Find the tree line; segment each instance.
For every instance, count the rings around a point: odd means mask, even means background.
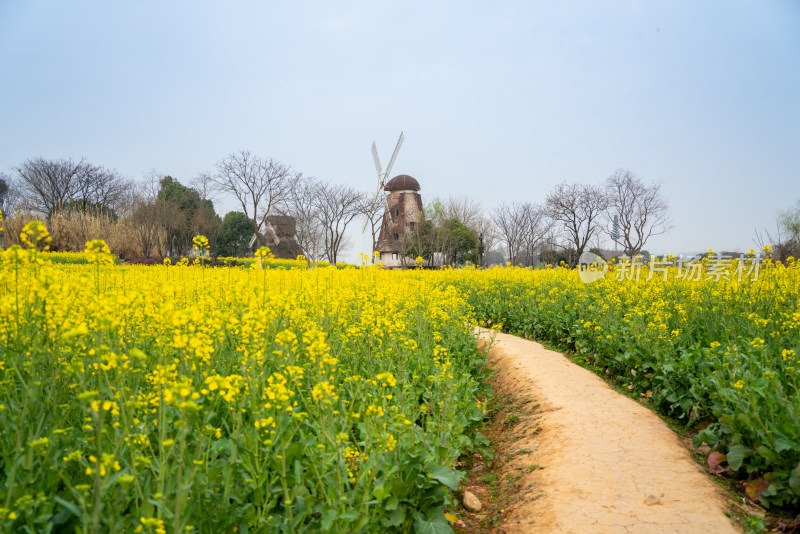
[[[269,215],[289,215],[295,218],[295,233],[292,245],[294,255],[304,255],[309,262],[325,260],[336,264],[350,243],[348,230],[355,219],[372,217],[372,241],[376,241],[381,226],[382,203],[372,202],[371,196],[345,184],[336,184],[307,176],[276,160],[241,150],[229,154],[218,161],[212,171],[202,173],[187,185],[168,175],[162,176],[150,171],[143,181],[134,182],[111,169],[89,163],[85,160],[32,158],[13,168],[13,175],[0,174],[0,207],[7,217],[17,215],[24,219],[41,218],[51,222],[80,221],[83,225],[88,217],[104,216],[105,225],[124,223],[125,235],[136,244],[136,251],[143,257],[186,254],[191,248],[193,236],[201,234],[209,238],[212,254],[223,256],[249,254],[252,249],[269,243],[267,228]],[[222,195],[234,200],[238,209],[220,217],[213,203]],[[64,248],[55,243],[53,249]]]
[[[611,175],[600,185],[564,182],[554,187],[541,204],[521,202],[499,205],[490,213],[498,238],[502,242],[512,264],[534,265],[538,262],[558,264],[561,260],[574,267],[584,251],[593,250],[601,253],[603,245],[611,242],[620,255],[632,257],[640,253],[650,237],[664,233],[671,228],[668,203],[661,192],[661,184],[657,182],[648,183],[631,171],[620,169]]]
[[[136,183],[111,169],[81,160],[32,158],[13,168],[11,174],[0,174],[0,207],[6,215],[27,212],[46,219],[70,220],[91,214],[125,226],[127,239],[134,242],[136,251],[143,257],[185,254],[190,249],[193,235],[208,236],[213,254],[227,256],[250,254],[252,248],[268,244],[267,219],[269,215],[289,215],[295,218],[294,254],[305,256],[310,263],[322,260],[337,263],[350,245],[354,221],[365,221],[375,249],[383,218],[384,201],[350,186],[303,175],[280,161],[240,149],[221,158],[211,171],[202,173],[186,185],[171,176],[152,172]],[[426,201],[420,222],[404,236],[403,249],[408,258],[421,257],[428,266],[501,263],[531,266],[564,262],[574,267],[585,250],[601,252],[610,243],[620,255],[634,256],[642,252],[649,239],[671,229],[669,206],[658,182],[648,182],[629,170],[619,169],[599,184],[562,182],[550,190],[541,203],[518,201],[501,203],[488,210],[465,195]],[[780,214],[778,239],[771,239],[784,257],[800,247],[800,206]],[[236,202],[237,209],[220,218],[213,205],[222,195]]]
[[[485,214],[478,204],[464,197],[451,198],[444,202],[436,201],[426,209],[423,224],[407,239],[406,250],[409,255],[418,254],[432,264],[451,264],[467,261],[487,263],[507,262],[516,265],[530,266],[565,263],[575,266],[583,253],[589,249],[599,252],[610,240],[621,255],[632,256],[638,255],[651,237],[666,232],[671,226],[668,203],[661,192],[661,183],[647,182],[629,170],[618,170],[599,185],[562,182],[549,191],[543,203],[520,201],[499,204]],[[481,238],[484,245],[484,258],[478,257]]]
[[[212,171],[200,174],[187,185],[168,175],[149,174],[138,184],[113,170],[81,160],[32,158],[13,168],[13,176],[0,175],[0,207],[7,215],[16,210],[38,214],[45,218],[103,214],[111,220],[124,219],[129,234],[143,257],[185,254],[191,247],[192,236],[202,234],[209,238],[213,254],[231,256],[249,253],[253,236],[257,247],[267,244],[266,226],[268,215],[289,215],[295,218],[294,252],[311,262],[326,260],[335,264],[350,244],[348,229],[354,228],[353,221],[366,219],[374,250],[383,220],[383,202],[348,185],[332,183],[304,175],[281,162],[243,149],[220,158]],[[407,257],[422,257],[427,265],[478,263],[502,259],[513,264],[534,265],[545,259],[564,259],[574,266],[582,252],[603,233],[618,243],[626,255],[636,255],[651,236],[669,229],[668,207],[657,183],[646,184],[630,171],[618,171],[601,186],[562,183],[549,192],[543,204],[527,202],[502,203],[486,213],[478,203],[465,196],[427,201],[420,223],[405,236],[403,247]],[[235,201],[238,209],[220,218],[213,203],[222,194]]]

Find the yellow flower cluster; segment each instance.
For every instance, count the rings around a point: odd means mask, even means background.
[[[44,224],[38,221],[31,221],[24,226],[20,235],[21,242],[26,248],[45,251],[49,250],[49,243],[53,240],[50,236],[49,232]]]
[[[88,264],[102,264],[109,265],[114,263],[113,257],[105,241],[99,239],[88,241],[86,244],[84,252]]]

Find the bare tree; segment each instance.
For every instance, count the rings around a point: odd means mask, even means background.
[[[795,250],[800,249],[800,201],[798,201],[795,207],[779,212],[779,222],[781,227],[787,236],[787,242],[791,244]]]
[[[318,202],[317,198],[320,192],[320,184],[315,178],[298,176],[292,180],[292,186],[288,189],[283,209],[286,215],[294,216],[296,224],[294,239],[299,249],[293,252],[297,255],[303,254],[310,266],[320,260],[325,250],[325,234],[319,216]]]
[[[779,211],[776,223],[775,238],[770,232],[765,229],[763,233],[756,231],[756,236],[755,241],[760,249],[767,245],[772,246],[772,259],[781,262],[788,261],[789,257],[797,258],[800,254],[800,201],[798,201],[795,208]]]
[[[549,217],[561,225],[565,234],[567,245],[566,249],[570,252],[569,259],[570,266],[574,267],[592,237],[600,228],[601,217],[607,208],[608,202],[605,192],[600,187],[583,184],[574,184],[560,183],[546,197],[545,209]]]
[[[520,205],[516,203],[509,204],[501,203],[492,210],[490,214],[498,239],[505,247],[507,256],[506,259],[513,265],[517,264],[522,246],[522,236],[524,231],[523,222],[520,217]]]
[[[372,240],[372,253],[376,250],[378,238],[383,220],[385,209],[385,201],[381,196],[375,197],[368,193],[362,195],[358,208],[358,213],[362,218],[366,219],[366,226],[370,229]],[[376,258],[372,255],[372,262]]]
[[[216,184],[211,173],[206,172],[202,172],[190,181],[190,186],[197,191],[202,201],[203,200],[209,200],[213,202],[217,201],[218,199],[216,194],[218,191]]]
[[[446,218],[451,219],[455,218],[463,224],[473,229],[477,229],[483,216],[483,209],[479,203],[466,195],[459,195],[457,196],[450,196],[444,204]]]
[[[18,177],[19,191],[21,198],[33,209],[49,216],[55,211],[71,202],[76,202],[85,208],[90,205],[116,209],[130,187],[130,183],[120,177],[113,171],[89,163],[82,159],[76,162],[71,159],[49,160],[40,157],[27,160],[14,169]]]
[[[114,171],[96,165],[84,164],[82,171],[78,174],[73,201],[84,212],[91,207],[104,207],[119,211],[126,208],[126,203],[129,199],[128,195],[132,188],[131,182],[122,178]]]
[[[276,210],[285,197],[293,176],[288,166],[271,159],[263,159],[244,149],[226,156],[216,164],[216,173],[211,175],[211,179],[219,192],[233,195],[250,221],[259,244],[264,245],[264,237],[257,229],[271,212]]]
[[[164,257],[167,253],[166,232],[167,222],[172,214],[172,208],[167,202],[158,202],[158,192],[160,188],[161,175],[154,170],[144,174],[143,178],[135,187],[135,194],[131,204],[129,220],[131,224],[136,241],[144,257],[149,257],[154,253]]]
[[[359,207],[362,202],[362,195],[350,186],[335,184],[319,183],[318,188],[318,194],[314,197],[319,221],[322,225],[325,245],[325,254],[331,264],[335,264],[338,260],[338,256],[345,246],[345,232],[347,227],[359,213]]]
[[[501,203],[491,212],[491,217],[498,240],[504,244],[508,255],[507,260],[513,264],[534,265],[543,244],[547,241],[547,237],[552,227],[552,222],[548,217],[545,209],[537,204],[516,202],[509,204]]]
[[[161,186],[160,182],[164,175],[153,168],[147,171],[142,174],[142,179],[137,183],[135,187],[138,197],[150,200],[156,200]]]
[[[14,168],[19,180],[21,196],[32,209],[42,212],[48,216],[71,199],[77,189],[78,177],[85,164],[84,159],[74,163],[71,159],[63,160],[46,160],[42,158],[35,158],[24,161],[19,167]]]
[[[4,173],[0,173],[0,210],[2,210],[4,216],[10,216],[17,201],[17,189],[11,177]]]
[[[166,233],[164,221],[169,215],[169,211],[165,203],[138,197],[134,202],[129,219],[137,243],[144,257],[150,257],[155,251],[160,257],[166,254]]]
[[[641,179],[630,171],[619,169],[605,181],[605,190],[609,204],[609,209],[607,225],[611,226],[615,217],[618,231],[609,228],[605,231],[623,247],[623,254],[630,257],[637,255],[651,236],[663,234],[671,228],[668,202],[661,196],[661,183],[644,184]]]
[[[519,259],[525,265],[535,265],[537,262],[537,258],[543,246],[547,242],[552,226],[552,222],[547,215],[544,208],[536,204],[528,203],[518,205],[518,215],[519,223],[522,229],[521,233],[519,249]]]

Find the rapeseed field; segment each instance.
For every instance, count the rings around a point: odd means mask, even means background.
[[[485,359],[478,353],[465,301],[454,288],[434,284],[415,273],[396,273],[369,267],[358,269],[272,269],[265,250],[250,267],[203,268],[207,243],[199,239],[197,265],[119,266],[101,240],[87,243],[83,264],[53,263],[46,252],[47,230],[42,224],[26,230],[26,247],[3,250],[0,273],[0,528],[7,532],[164,532],[439,531],[450,529],[444,514],[449,489],[457,488],[459,473],[451,468],[460,454],[486,445],[476,429],[484,417]]]
[[[766,505],[795,505],[800,499],[800,362],[800,263],[764,263],[757,279],[738,280],[734,275],[681,280],[670,271],[636,279],[611,275],[587,285],[575,270],[514,268],[387,271],[371,265],[345,269],[322,265],[309,270],[305,261],[273,260],[265,248],[237,267],[208,267],[208,241],[196,237],[193,261],[151,266],[120,266],[103,241],[89,241],[83,253],[47,253],[47,227],[33,222],[24,230],[23,246],[0,251],[0,527],[5,532],[449,532],[450,491],[458,487],[457,459],[464,453],[488,450],[478,429],[486,415],[486,359],[478,350],[471,323],[549,341],[570,350],[576,361],[604,375],[653,408],[679,421],[718,453],[714,461],[744,481],[748,493]]]

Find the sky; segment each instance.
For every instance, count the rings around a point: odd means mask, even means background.
[[[756,231],[775,233],[777,213],[800,202],[800,1],[726,1],[394,2],[270,2],[1,0],[0,5],[0,172],[13,173],[13,168],[31,157],[86,159],[139,181],[151,169],[187,183],[231,152],[244,149],[282,162],[304,174],[374,192],[378,182],[369,148],[374,140],[385,165],[401,130],[406,137],[392,174],[410,174],[420,181],[423,201],[466,194],[489,211],[501,202],[543,202],[549,190],[560,182],[598,184],[619,168],[630,170],[647,182],[661,182],[674,222],[669,233],[652,238],[644,248],[663,253],[704,250],[744,250],[755,247]],[[352,260],[371,246],[359,223],[352,225],[352,245],[344,260]],[[218,213],[237,208],[231,199],[219,200]]]

